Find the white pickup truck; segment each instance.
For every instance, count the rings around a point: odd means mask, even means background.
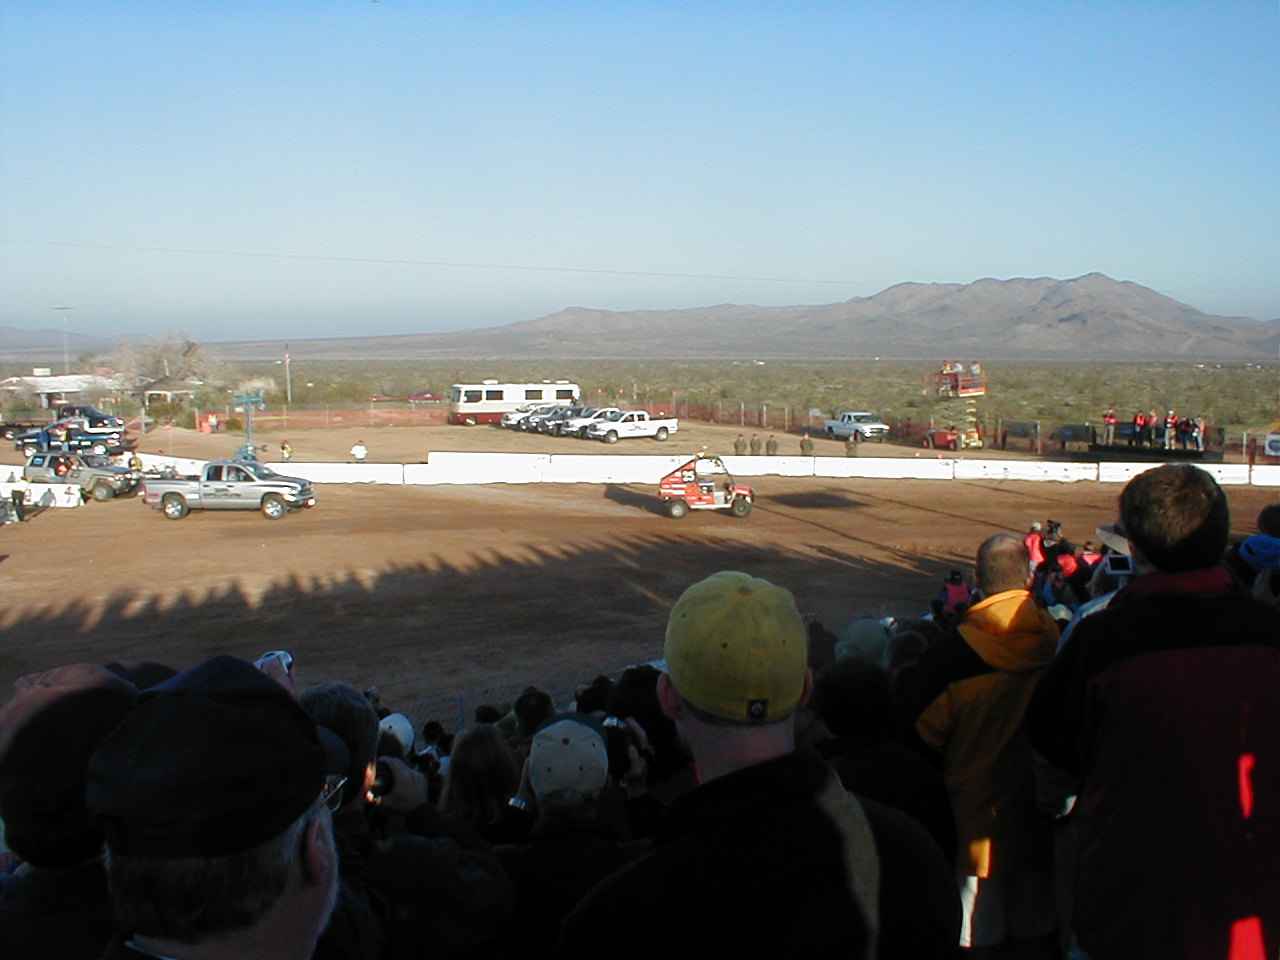
[[[848,439],[856,433],[861,441],[874,440],[882,442],[886,439],[889,431],[888,425],[882,422],[876,414],[869,412],[844,412],[836,419],[826,420],[824,432],[830,438]]]
[[[600,440],[610,444],[615,443],[620,439],[639,437],[651,437],[662,442],[678,430],[678,421],[674,418],[652,419],[646,411],[625,411],[617,410],[591,424],[587,429],[587,438]]]
[[[611,407],[602,407],[600,408],[587,408],[578,416],[569,418],[559,423],[559,435],[564,436],[576,436],[580,438],[586,438],[588,429],[591,424],[604,419],[615,413],[620,413],[619,408]]]

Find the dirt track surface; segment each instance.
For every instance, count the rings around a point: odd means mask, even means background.
[[[23,525],[0,527],[0,691],[21,674],[69,662],[154,659],[184,667],[218,651],[249,657],[280,646],[295,651],[301,683],[333,679],[381,687],[386,701],[422,720],[431,715],[452,723],[460,696],[468,716],[477,703],[509,699],[531,682],[565,698],[597,673],[660,656],[666,611],[686,585],[718,569],[739,568],[789,586],[802,607],[835,628],[855,614],[918,615],[953,565],[969,570],[977,543],[995,531],[1022,531],[1032,519],[1058,518],[1071,539],[1089,539],[1098,523],[1112,521],[1119,486],[758,478],[758,507],[745,521],[720,513],[695,513],[678,522],[657,513],[652,488],[637,486],[319,487],[319,506],[272,523],[255,512],[198,513],[170,522],[135,498],[41,513]],[[1230,490],[1237,533],[1246,533],[1269,495],[1260,489]]]

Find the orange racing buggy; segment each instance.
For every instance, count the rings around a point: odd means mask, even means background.
[[[661,479],[659,487],[659,497],[664,503],[668,515],[674,519],[682,518],[691,510],[730,510],[735,517],[745,517],[751,512],[754,495],[752,488],[735,482],[720,457],[704,455],[694,457]]]

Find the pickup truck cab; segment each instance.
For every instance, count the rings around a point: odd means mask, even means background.
[[[24,467],[22,476],[25,481],[39,483],[64,483],[78,485],[84,495],[99,501],[106,501],[131,491],[140,480],[141,474],[124,467],[113,465],[104,457],[86,454],[48,452],[31,455]]]
[[[619,412],[619,408],[613,407],[602,407],[598,408],[584,408],[579,415],[569,418],[560,424],[560,436],[576,436],[580,438],[586,438],[588,429],[591,424]]]
[[[875,440],[883,443],[889,432],[889,426],[882,422],[876,414],[869,412],[852,411],[841,413],[838,418],[826,421],[824,431],[829,438],[849,439],[856,433],[860,441]]]
[[[618,410],[592,423],[588,428],[587,437],[591,439],[597,439],[610,444],[615,443],[620,439],[639,437],[651,437],[662,442],[678,430],[678,421],[674,418],[652,419],[646,411],[624,411]]]
[[[226,510],[250,509],[260,510],[267,519],[279,519],[292,510],[313,507],[316,499],[309,480],[281,476],[259,462],[241,460],[220,460],[208,462],[199,477],[167,478],[146,478],[144,482],[144,503],[162,511],[167,519],[180,520],[192,509]]]

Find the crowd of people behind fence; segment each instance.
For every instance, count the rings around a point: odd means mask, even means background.
[[[1206,444],[1206,422],[1204,416],[1179,415],[1174,409],[1170,409],[1163,415],[1153,407],[1150,411],[1136,410],[1128,424],[1126,443],[1129,448],[1150,448],[1204,451]],[[1102,446],[1116,446],[1120,437],[1120,417],[1113,405],[1103,414],[1103,429],[1098,439]]]
[[[1049,518],[977,544],[972,577],[952,569],[912,619],[861,617],[828,626],[802,614],[788,588],[739,572],[723,571],[689,586],[669,610],[660,661],[583,681],[569,705],[532,686],[509,703],[479,705],[460,730],[397,712],[374,691],[339,682],[304,683],[308,666],[277,650],[252,663],[221,655],[184,670],[153,663],[75,664],[21,679],[0,714],[0,810],[8,848],[0,874],[0,953],[7,957],[318,958],[715,956],[1221,958],[1275,957],[1280,945],[1280,503],[1262,510],[1255,533],[1231,545],[1227,498],[1205,471],[1166,464],[1134,478],[1121,493],[1117,521],[1076,542]]]

